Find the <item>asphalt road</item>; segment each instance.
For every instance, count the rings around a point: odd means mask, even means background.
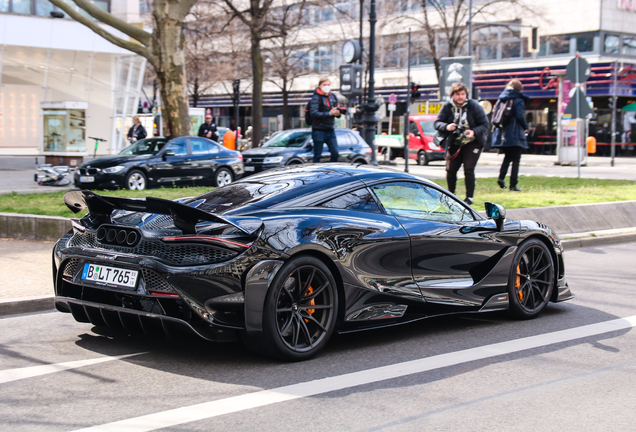
[[[110,335],[74,321],[70,315],[50,312],[0,318],[0,431],[68,431],[91,427],[95,430],[246,431],[530,431],[633,431],[636,417],[633,407],[636,393],[636,319],[616,320],[636,315],[636,298],[634,261],[636,243],[566,251],[566,274],[576,299],[550,306],[538,320],[513,322],[500,313],[435,318],[403,326],[334,337],[322,355],[311,361],[295,364],[275,362],[251,354],[238,344],[212,344],[196,341],[171,341]]]

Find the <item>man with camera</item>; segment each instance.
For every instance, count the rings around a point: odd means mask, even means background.
[[[198,132],[198,136],[207,138],[216,141],[218,140],[218,131],[216,125],[212,121],[212,114],[205,114],[205,123],[201,124]]]
[[[327,144],[331,155],[330,162],[337,162],[339,157],[338,146],[335,131],[335,118],[341,116],[343,109],[338,107],[338,102],[337,98],[331,91],[329,78],[324,77],[320,79],[319,86],[315,91],[309,105],[309,113],[311,120],[313,147],[314,152],[313,163],[319,163],[321,159],[323,144]]]
[[[448,190],[455,194],[457,179],[457,172],[463,163],[464,169],[466,189],[466,196],[465,203],[472,205],[475,187],[475,168],[480,155],[486,141],[487,132],[489,123],[483,108],[474,100],[468,98],[468,88],[463,82],[456,82],[451,86],[450,93],[451,100],[443,106],[435,122],[435,129],[445,135],[447,183]]]

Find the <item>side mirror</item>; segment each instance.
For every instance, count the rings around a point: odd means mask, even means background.
[[[486,215],[495,221],[499,232],[503,231],[503,225],[505,218],[506,212],[504,207],[498,204],[490,202],[486,202],[485,207]]]
[[[168,156],[175,156],[175,154],[173,150],[169,150],[168,148],[163,154],[162,159],[165,161]]]
[[[312,143],[308,143],[306,147],[307,151],[312,151],[313,149],[313,145]]]

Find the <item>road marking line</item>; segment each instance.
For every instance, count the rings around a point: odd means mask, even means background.
[[[474,361],[597,335],[636,327],[636,315],[630,317],[534,336],[489,345],[361,371],[242,395],[198,404],[86,428],[75,432],[146,432],[178,425],[287,401],[414,374]]]
[[[117,356],[100,357],[98,358],[51,364],[5,370],[0,371],[0,384],[43,375],[82,367],[101,363],[109,361],[122,359],[128,357],[134,356],[138,354],[133,354]]]

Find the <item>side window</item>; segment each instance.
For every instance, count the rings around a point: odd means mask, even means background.
[[[194,155],[205,155],[209,153],[208,144],[208,142],[201,140],[195,139],[191,139],[190,142],[193,156]]]
[[[336,131],[336,136],[337,142],[339,147],[347,147],[353,144],[350,140],[349,133],[342,131]]]
[[[345,194],[321,204],[320,207],[343,209],[368,212],[373,213],[382,213],[371,193],[365,188],[359,190]]]
[[[410,133],[416,136],[419,136],[420,134],[419,130],[415,122],[410,122]]]
[[[209,145],[209,153],[212,154],[216,154],[220,153],[221,146],[218,144],[208,143]]]
[[[176,141],[171,141],[168,145],[168,150],[172,150],[174,152],[175,156],[184,156],[188,154],[187,150],[186,141],[184,140],[180,140]]]
[[[373,186],[372,189],[388,214],[398,216],[429,220],[433,220],[453,222],[475,220],[470,211],[450,196],[433,188],[416,183],[406,182],[394,182]]]

